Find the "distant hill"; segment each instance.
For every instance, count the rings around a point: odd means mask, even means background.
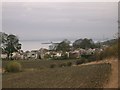
[[[100,45],[109,45],[110,46],[118,42],[118,40],[116,39],[110,39],[112,40],[108,40],[100,43],[102,44]]]

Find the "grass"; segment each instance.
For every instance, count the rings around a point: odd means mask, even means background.
[[[39,69],[45,68],[49,68],[51,64],[56,64],[56,65],[69,62],[75,63],[76,60],[16,60],[20,63],[21,63],[23,68],[26,69],[32,68]],[[5,60],[7,61],[3,61],[2,64],[2,66],[5,67],[5,65],[10,61]]]
[[[3,88],[88,88],[103,87],[103,84],[107,81],[108,81],[111,70],[111,65],[109,64],[103,63],[105,64],[92,65],[80,66],[62,67],[64,68],[57,67],[59,68],[49,68],[49,65],[53,63],[60,64],[58,63],[68,62],[70,61],[66,61],[60,60],[62,61],[20,61],[25,69],[23,72],[15,73],[5,73],[4,72],[2,80],[3,79],[2,85],[3,83]],[[3,61],[3,68],[7,62],[8,61]],[[71,60],[70,62],[72,62]]]

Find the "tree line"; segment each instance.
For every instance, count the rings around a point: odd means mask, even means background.
[[[103,44],[110,45],[112,46],[108,48],[106,50],[106,53],[104,49],[104,53],[101,54],[102,58],[104,56],[108,56],[106,55],[110,56],[107,54],[113,55],[117,53],[114,53],[119,49],[116,47],[120,46],[120,45],[118,45],[117,41],[119,41],[120,39],[117,39],[108,41],[101,43],[102,42],[94,43],[95,42],[91,39],[85,38],[83,39],[79,39],[74,41],[72,45],[70,45],[71,42],[70,41],[66,39],[59,43],[57,47],[56,46],[56,51],[62,51],[64,54],[64,52],[68,52],[74,50],[82,48],[83,49],[87,49],[92,48],[92,49],[97,48],[101,48],[101,47]],[[3,32],[0,32],[0,45],[1,43],[0,49],[2,52],[3,53],[7,53],[7,57],[8,59],[12,59],[12,53],[14,52],[18,52],[21,48],[22,44],[20,44],[19,39],[16,35],[11,34],[7,34]],[[110,53],[111,51],[111,54]]]
[[[91,39],[83,38],[85,39],[79,39],[74,41],[72,46],[70,46],[70,41],[66,39],[59,43],[56,50],[58,51],[62,50],[60,51],[67,51],[74,50],[79,48],[86,49],[93,48],[91,49],[96,48],[100,48],[101,47],[100,43],[93,43],[95,42]]]

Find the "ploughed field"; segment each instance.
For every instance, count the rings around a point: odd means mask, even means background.
[[[75,61],[76,60],[65,60],[67,61],[61,60],[57,61],[53,60],[52,61],[48,61],[42,60],[44,61],[36,60],[31,60],[25,61],[25,60],[23,61],[18,61],[22,64],[23,70],[24,71],[17,73],[3,73],[2,80],[3,80],[2,82],[3,88],[98,88],[103,87],[105,83],[106,83],[109,81],[109,77],[111,73],[111,64],[105,63],[98,64],[82,65],[77,65],[79,66],[74,65]],[[60,67],[57,66],[53,68],[50,68],[50,65],[54,63],[55,64],[63,63],[64,62],[72,62],[73,64],[72,66]],[[9,61],[3,61],[3,68],[4,68],[6,64]]]

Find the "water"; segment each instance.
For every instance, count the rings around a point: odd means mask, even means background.
[[[28,49],[28,51],[35,50],[39,50],[40,48],[44,48],[49,49],[49,45],[52,45],[50,44],[41,44],[44,43],[50,43],[50,41],[38,41],[33,40],[29,41],[20,41],[20,42],[22,45],[22,49],[23,51],[27,51]],[[62,41],[51,41],[54,43],[60,43]],[[71,41],[72,44],[74,41]],[[93,41],[96,42],[98,41]]]
[[[22,44],[22,49],[23,51],[27,51],[28,49],[28,51],[35,50],[39,50],[40,48],[44,48],[48,49],[50,44],[40,44],[43,42],[37,41],[23,41],[19,42]]]
[[[49,45],[51,45],[51,41],[44,41],[35,40],[31,40],[29,41],[20,41],[20,42],[22,45],[22,50],[25,51],[38,50],[41,48],[44,48],[49,49]],[[52,41],[54,43],[60,43],[62,41]],[[41,44],[43,43],[50,43],[48,44]]]

